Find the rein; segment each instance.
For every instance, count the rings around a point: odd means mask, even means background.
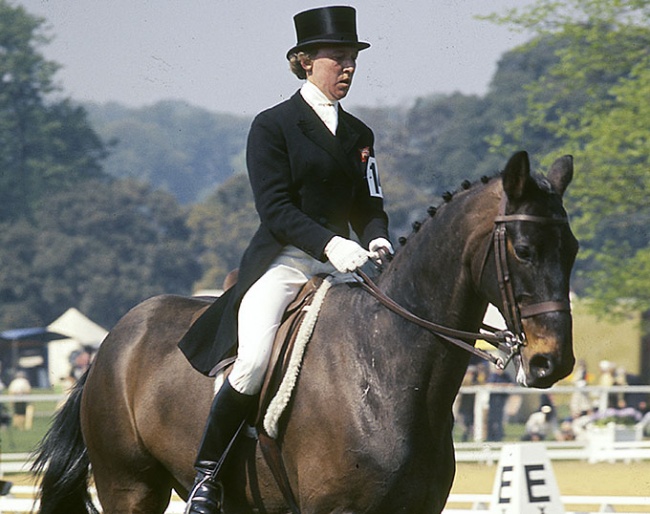
[[[503,370],[518,351],[514,351],[518,342],[513,333],[509,331],[497,331],[484,333],[480,332],[476,333],[457,330],[426,320],[412,313],[395,302],[384,293],[377,286],[362,270],[358,269],[356,273],[359,284],[383,305],[393,312],[407,320],[431,332],[466,351],[490,362]],[[463,339],[471,340],[482,339],[502,351],[507,352],[507,358],[493,356],[488,352],[475,347]]]
[[[496,271],[504,312],[504,316],[508,330],[500,331],[486,325],[482,325],[482,332],[468,332],[454,329],[423,319],[404,308],[387,296],[362,270],[358,269],[355,276],[360,285],[383,305],[396,314],[470,353],[490,362],[500,369],[504,369],[526,344],[526,338],[523,328],[522,319],[550,312],[570,311],[570,305],[568,300],[542,302],[533,304],[519,305],[516,300],[507,258],[507,237],[506,225],[510,222],[527,222],[543,224],[568,224],[568,217],[555,218],[521,214],[505,215],[505,195],[500,206],[500,211],[494,221],[494,228],[492,234],[492,245],[488,245],[479,278],[479,284],[486,266],[490,248],[494,248]],[[476,347],[467,341],[475,341],[480,338],[505,354],[498,357]]]

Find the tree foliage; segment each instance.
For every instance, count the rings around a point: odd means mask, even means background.
[[[127,109],[116,104],[98,105],[88,105],[90,118],[104,142],[111,146],[111,151],[104,163],[104,170],[112,176],[122,178],[135,178],[149,183],[158,189],[163,189],[173,194],[181,204],[190,204],[203,200],[234,173],[245,171],[242,166],[245,141],[250,120],[232,115],[214,113],[176,101],[165,101],[137,109]]]
[[[164,293],[189,294],[192,283],[199,278],[200,268],[192,256],[189,231],[185,223],[185,215],[171,196],[130,180],[87,180],[78,183],[72,188],[54,193],[33,212],[33,221],[6,222],[0,229],[0,326],[20,326],[49,323],[69,307],[74,306],[104,326],[110,327],[133,305],[153,295]]]
[[[80,178],[98,177],[102,174],[99,162],[103,154],[103,146],[85,118],[85,111],[66,100],[47,102],[48,96],[56,91],[52,78],[59,66],[44,59],[38,49],[49,41],[42,28],[45,20],[29,15],[22,7],[13,7],[4,0],[0,1],[0,220],[13,219],[29,215],[35,205],[54,190],[65,187]]]
[[[42,20],[0,0],[0,328],[48,323],[72,305],[108,327],[138,301],[158,293],[190,293],[194,288],[218,288],[228,271],[235,268],[258,223],[243,158],[249,119],[212,113],[178,102],[164,102],[133,110],[115,104],[80,106],[59,96],[53,78],[58,66],[44,59],[39,50],[48,40]],[[503,55],[485,97],[455,94],[423,96],[407,107],[355,110],[375,131],[377,152],[394,241],[411,231],[412,223],[424,218],[427,205],[440,203],[435,196],[458,189],[460,181],[497,173],[513,150],[524,149],[543,167],[562,153],[574,153],[577,171],[566,202],[583,249],[577,264],[579,293],[590,294],[601,311],[615,304],[650,309],[650,208],[647,204],[650,157],[650,35],[650,0],[540,0],[534,5],[489,18],[529,33],[532,41]]]
[[[199,267],[191,252],[185,214],[171,196],[132,181],[110,179],[102,170],[104,147],[88,120],[85,109],[57,96],[53,78],[58,66],[44,59],[38,48],[49,41],[43,30],[44,20],[30,15],[22,7],[13,7],[4,0],[0,2],[0,328],[48,324],[73,305],[100,323],[110,326],[136,302],[158,293],[189,293],[193,282],[199,277]]]
[[[547,158],[548,162],[560,152],[573,154],[578,167],[574,183],[570,190],[570,210],[575,213],[573,224],[582,245],[581,260],[588,293],[599,311],[614,311],[620,308],[650,309],[650,234],[648,228],[650,205],[647,200],[650,186],[650,21],[650,0],[572,0],[561,3],[540,0],[531,8],[513,11],[495,20],[538,33],[538,41],[548,39],[562,42],[556,52],[557,61],[545,76],[530,85],[527,109],[510,127],[530,126],[554,135],[552,149]]]
[[[463,180],[475,180],[484,175],[492,175],[501,170],[512,151],[526,148],[534,158],[546,140],[546,134],[538,130],[528,132],[524,142],[514,137],[507,129],[508,123],[526,111],[527,86],[542,77],[556,60],[551,42],[545,42],[505,53],[501,58],[487,94],[482,97],[464,95],[460,93],[422,97],[417,99],[411,108],[396,112],[384,112],[380,118],[375,110],[363,110],[363,119],[368,120],[377,133],[377,151],[391,155],[389,172],[418,189],[436,195],[455,190]]]
[[[241,172],[231,177],[203,202],[194,206],[188,218],[188,224],[193,234],[194,249],[203,268],[203,275],[195,286],[200,289],[211,289],[220,288],[228,272],[238,267],[242,255],[260,222],[255,208],[252,191],[247,176]]]

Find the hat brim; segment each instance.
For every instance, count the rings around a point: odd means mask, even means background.
[[[289,59],[291,54],[310,48],[316,47],[335,46],[344,46],[353,47],[360,51],[371,47],[370,43],[353,41],[341,41],[326,39],[318,39],[302,43],[291,48],[286,55],[287,59]]]

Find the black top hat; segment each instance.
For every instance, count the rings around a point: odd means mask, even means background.
[[[358,41],[356,29],[356,12],[353,7],[343,6],[332,6],[312,9],[296,14],[294,20],[297,38],[297,44],[287,52],[287,59],[293,53],[313,45],[326,44],[339,44],[353,46],[360,50],[370,47],[369,43]]]

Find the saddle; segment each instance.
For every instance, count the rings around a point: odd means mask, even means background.
[[[279,444],[280,426],[275,430],[265,430],[265,416],[270,406],[276,397],[291,366],[296,366],[296,361],[292,362],[292,356],[296,347],[296,343],[304,334],[301,328],[317,295],[320,290],[321,301],[328,288],[323,286],[327,275],[316,275],[302,287],[295,299],[291,302],[285,311],[281,324],[276,334],[270,359],[261,391],[255,423],[260,447],[278,485],[294,514],[300,512],[291,489],[282,457]],[[231,357],[221,362],[216,368],[227,373],[236,359]],[[284,411],[284,404],[281,409],[276,414],[275,422],[279,425],[281,416]],[[297,357],[301,361],[304,348],[296,350],[300,353]],[[291,393],[288,391],[289,396],[281,403],[287,404]],[[312,312],[310,323],[315,322],[315,316]],[[297,377],[298,369],[292,370]]]
[[[298,338],[300,328],[318,291],[327,277],[327,274],[318,274],[311,278],[301,289],[297,295],[284,312],[280,326],[276,333],[268,366],[260,393],[254,426],[262,426],[265,414],[268,408],[278,391],[289,368],[295,345]],[[213,369],[214,375],[228,375],[237,357],[232,354],[218,363]]]

